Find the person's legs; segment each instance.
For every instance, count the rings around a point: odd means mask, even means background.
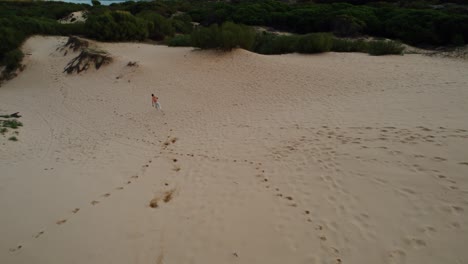
[[[159,102],[156,103],[156,108],[159,110],[161,110],[161,107]]]

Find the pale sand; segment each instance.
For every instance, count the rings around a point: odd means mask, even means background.
[[[87,11],[78,11],[70,13],[68,16],[67,16],[63,18],[57,21],[63,24],[72,24],[80,22],[86,22],[87,18]]]
[[[225,53],[129,43],[120,44],[102,43],[97,44],[115,56],[113,64],[78,75],[65,75],[61,70],[76,53],[55,51],[67,38],[33,37],[24,44],[27,68],[19,76],[0,87],[0,113],[20,112],[23,116],[18,143],[0,137],[0,263],[100,263],[263,263],[267,264],[302,263],[467,263],[468,259],[468,108],[468,62],[461,60],[425,57],[420,55],[374,57],[363,54],[340,54],[264,56],[241,50]],[[159,96],[165,115],[151,107],[150,93]],[[139,67],[126,67],[128,61],[138,61]],[[151,199],[157,207],[149,207]]]

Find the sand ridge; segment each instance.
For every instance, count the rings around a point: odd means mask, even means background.
[[[0,112],[21,112],[24,125],[16,142],[2,141],[0,152],[0,210],[9,213],[0,218],[0,261],[8,263],[123,263],[462,263],[467,257],[464,247],[467,241],[467,179],[468,97],[466,72],[468,64],[462,61],[413,55],[373,57],[362,54],[340,54],[264,56],[241,50],[225,53],[131,43],[93,43],[114,56],[114,61],[98,70],[69,75],[62,73],[64,67],[77,53],[69,52],[65,55],[57,49],[67,41],[65,37],[36,37],[29,39],[24,45],[27,67],[21,75],[0,87]],[[150,93],[159,96],[165,115],[151,107]],[[128,67],[130,61],[137,62],[138,67]]]

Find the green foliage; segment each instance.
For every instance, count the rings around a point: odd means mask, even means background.
[[[219,40],[220,35],[219,31],[220,31],[218,24],[214,24],[209,27],[200,27],[194,30],[191,35],[192,42],[194,46],[203,49],[210,49],[219,48],[220,46],[220,38]]]
[[[10,27],[0,27],[0,62],[4,62],[6,54],[10,51],[19,47],[24,40],[25,38],[25,34]]]
[[[416,45],[443,45],[461,43],[461,37],[466,44],[468,37],[468,14],[464,8],[450,8],[434,9],[429,5],[414,5],[410,8],[403,8],[399,5],[388,3],[393,1],[389,0],[385,3],[369,0],[319,0],[324,4],[308,3],[288,4],[278,1],[241,1],[237,3],[206,3],[193,6],[189,13],[195,21],[205,25],[215,23],[220,24],[226,21],[231,21],[242,24],[267,26],[301,34],[316,32],[333,32],[339,36],[354,36],[362,34],[394,38]],[[369,3],[369,5],[352,5]],[[400,0],[400,4],[405,5]]]
[[[92,5],[95,6],[100,6],[101,5],[100,1],[96,0],[91,0]]]
[[[22,126],[24,125],[20,122],[14,119],[12,120],[3,120],[1,126],[7,128],[17,129],[17,128]]]
[[[404,52],[404,48],[401,44],[401,43],[394,41],[378,40],[376,41],[370,41],[368,44],[368,52],[370,55],[374,55],[378,56],[379,55],[396,54],[400,55]]]
[[[99,15],[93,15],[88,18],[86,22],[86,27],[88,35],[99,40],[108,41],[143,40],[148,37],[148,21],[138,17],[133,16],[131,13],[124,11],[112,11]]]
[[[255,33],[252,28],[242,25],[238,25],[231,22],[226,22],[220,27],[216,24],[214,24],[209,27],[201,27],[193,31],[191,35],[193,45],[203,49],[207,49],[220,48],[224,50],[231,50],[234,48],[238,47],[246,49],[250,49],[254,43],[255,39]]]
[[[186,14],[182,14],[184,15],[178,15],[174,17],[171,19],[172,25],[176,33],[189,34],[191,33],[193,29],[192,20],[190,16]]]
[[[143,19],[148,22],[148,37],[155,40],[161,40],[165,38],[165,36],[174,36],[175,30],[170,20],[155,12],[149,11],[143,11],[136,16]]]
[[[333,33],[337,36],[343,37],[356,36],[360,34],[362,32],[366,25],[364,22],[352,16],[346,15],[339,15],[333,20],[332,25],[332,29]]]
[[[225,50],[231,50],[238,47],[249,50],[252,46],[254,42],[255,38],[255,33],[252,28],[242,25],[238,25],[231,22],[226,22],[221,26],[220,35],[220,40],[221,48]]]
[[[334,38],[333,40],[333,44],[331,50],[331,51],[340,52],[367,52],[368,48],[368,45],[366,41],[362,40],[358,40],[344,39]]]
[[[167,42],[168,46],[175,47],[187,47],[192,46],[191,36],[189,35],[176,35],[168,40]]]
[[[13,141],[18,141],[17,137],[16,136],[12,136],[8,138],[8,140]]]
[[[8,133],[8,129],[6,128],[0,128],[0,134],[4,135],[7,131]]]
[[[326,52],[330,51],[332,46],[333,40],[332,35],[328,33],[312,33],[300,37],[297,46],[297,51],[300,53],[317,53]]]
[[[299,38],[297,35],[279,35],[268,33],[262,33],[258,34],[252,51],[262,54],[277,54],[292,53],[297,51],[297,45]]]
[[[7,65],[6,66],[7,71],[11,71],[15,70],[20,67],[22,59],[23,59],[24,55],[22,51],[18,49],[14,49],[6,53],[3,60],[3,64]]]

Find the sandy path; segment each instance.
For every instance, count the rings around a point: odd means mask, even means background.
[[[0,113],[21,112],[23,125],[17,143],[0,138],[0,259],[2,263],[375,263],[465,263],[468,257],[465,247],[468,241],[468,150],[468,63],[457,60],[425,57],[416,55],[373,57],[362,54],[342,54],[263,56],[240,50],[227,54],[139,44],[97,44],[117,57],[111,65],[80,75],[66,75],[60,72],[73,55],[55,50],[67,39],[52,37],[33,37],[25,45],[27,68],[20,76],[0,87]],[[150,107],[150,93],[159,95],[165,115]],[[130,61],[138,61],[139,67],[125,66]],[[158,208],[148,206],[152,199],[157,200]]]

